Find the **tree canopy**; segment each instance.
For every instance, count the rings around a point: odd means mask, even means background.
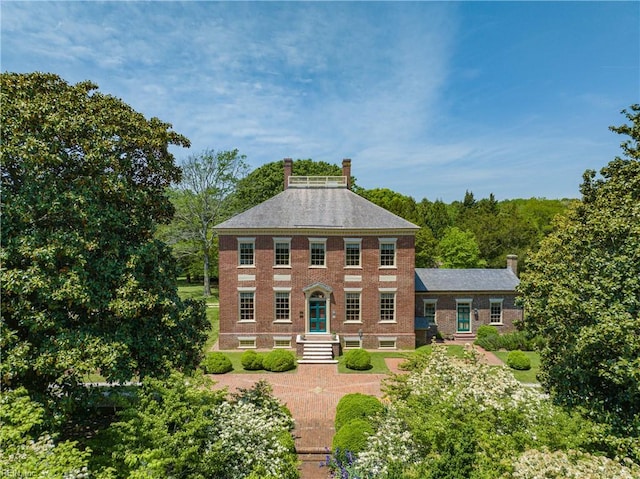
[[[570,208],[566,215],[555,222],[553,232],[543,240],[540,249],[531,259],[529,271],[523,275],[520,290],[523,295],[527,328],[545,337],[547,345],[542,354],[542,382],[561,403],[584,408],[599,419],[613,425],[617,431],[638,438],[640,434],[640,160],[638,145],[640,138],[640,105],[633,105],[630,112],[624,111],[631,124],[611,128],[615,132],[630,136],[621,144],[625,158],[617,157],[601,170],[601,177],[597,179],[594,171],[586,171],[581,188],[582,200]]]
[[[97,86],[87,81],[72,86],[54,74],[1,74],[2,198],[3,210],[1,248],[2,327],[1,334],[2,359],[1,374],[3,387],[25,386],[30,392],[45,393],[56,392],[56,401],[65,396],[62,392],[78,391],[84,375],[99,371],[108,381],[124,381],[132,378],[167,374],[172,367],[190,369],[197,364],[208,326],[202,303],[182,302],[176,292],[174,261],[167,246],[152,238],[157,224],[169,222],[174,210],[166,194],[169,185],[180,181],[180,171],[168,149],[170,145],[189,146],[189,141],[156,117],[149,120],[117,98],[97,92]]]

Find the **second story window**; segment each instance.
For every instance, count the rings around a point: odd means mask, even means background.
[[[357,267],[361,266],[361,241],[357,239],[345,239],[345,267]]]
[[[255,266],[255,238],[238,238],[238,257],[240,266]]]
[[[324,267],[326,264],[326,239],[322,239],[312,238],[310,241],[310,265],[317,267]]]
[[[380,239],[380,267],[396,267],[396,239]]]
[[[275,266],[290,266],[290,239],[286,238],[275,238],[274,241],[274,262]]]

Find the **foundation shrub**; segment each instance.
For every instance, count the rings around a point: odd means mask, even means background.
[[[263,370],[263,356],[259,354],[252,350],[247,350],[242,354],[241,359],[241,364],[245,370]]]
[[[206,374],[223,374],[229,372],[233,369],[232,363],[228,357],[222,353],[218,352],[214,352],[209,354],[202,363],[202,368]]]
[[[487,351],[498,351],[501,347],[500,336],[497,334],[489,334],[491,335],[486,335],[482,337],[478,337],[474,343]]]
[[[275,349],[264,356],[262,363],[264,369],[274,372],[282,372],[291,370],[296,367],[296,360],[294,355],[291,351],[279,349]]]
[[[483,325],[478,328],[478,329],[476,333],[477,340],[479,340],[485,337],[499,334],[498,329],[494,326],[487,325]]]
[[[355,349],[348,351],[345,355],[345,364],[348,369],[357,370],[367,370],[372,368],[371,360],[371,356],[369,352],[363,349]]]
[[[335,430],[338,431],[347,423],[355,419],[364,419],[369,421],[384,409],[382,403],[374,396],[357,393],[352,393],[342,397],[339,402],[336,409]]]
[[[531,365],[530,360],[522,351],[518,350],[513,350],[508,354],[507,359],[507,364],[510,368],[518,370],[527,370],[531,369]]]

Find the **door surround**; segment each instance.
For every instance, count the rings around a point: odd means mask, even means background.
[[[326,334],[330,334],[331,328],[330,322],[331,314],[331,300],[332,288],[324,283],[316,282],[302,289],[305,295],[305,334],[318,334],[322,335]],[[312,305],[314,309],[314,314],[324,312],[324,330],[322,330],[322,324],[318,317],[312,317]],[[315,326],[312,330],[312,320]]]

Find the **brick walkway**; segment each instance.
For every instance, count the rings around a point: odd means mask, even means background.
[[[272,386],[274,395],[282,401],[290,410],[295,420],[296,428],[294,432],[296,448],[303,463],[301,470],[301,479],[327,479],[327,469],[319,467],[319,463],[324,457],[325,450],[331,447],[332,438],[335,433],[334,422],[337,403],[345,394],[357,392],[381,397],[381,380],[389,375],[383,374],[339,374],[336,365],[324,365],[300,364],[294,373],[226,374],[213,377],[216,382],[216,388],[228,387],[231,392],[241,388],[250,388],[258,381],[264,379]],[[397,367],[404,359],[389,358],[385,360],[390,370],[395,373],[401,372]],[[490,364],[502,364],[492,353],[482,352]]]

